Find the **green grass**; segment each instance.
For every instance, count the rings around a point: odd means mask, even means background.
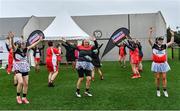
[[[143,63],[144,67],[144,71],[142,74],[142,78],[133,80],[130,77],[131,71],[129,66],[125,69],[120,68],[118,62],[104,62],[102,69],[105,76],[105,80],[101,81],[97,74],[94,82],[92,82],[91,87],[91,91],[94,97],[88,97],[76,98],[74,94],[76,87],[77,73],[70,68],[66,69],[65,65],[60,67],[60,72],[57,78],[54,89],[47,87],[47,71],[43,65],[41,68],[41,73],[35,73],[33,68],[30,73],[29,90],[28,97],[31,103],[27,105],[18,105],[15,100],[16,94],[16,88],[13,86],[12,81],[13,75],[7,75],[4,70],[0,70],[0,109],[8,110],[12,109],[15,110],[19,109],[24,110],[29,110],[33,109],[40,110],[56,109],[57,110],[61,109],[70,110],[92,110],[96,109],[99,110],[103,110],[107,109],[112,110],[118,109],[131,110],[135,109],[140,110],[147,110],[145,109],[154,110],[168,110],[172,109],[175,110],[180,109],[180,93],[180,75],[179,71],[180,61],[168,61],[172,69],[168,74],[168,85],[169,99],[162,96],[160,98],[156,97],[156,88],[154,82],[154,76],[150,70],[151,64],[150,60]],[[83,82],[81,93],[83,93],[85,86],[85,82]]]

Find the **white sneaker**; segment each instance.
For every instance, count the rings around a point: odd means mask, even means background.
[[[157,90],[157,97],[160,97],[161,95],[160,90]]]
[[[93,95],[88,92],[84,92],[84,94],[90,97],[93,97],[91,96]]]
[[[76,92],[76,96],[79,98],[81,98],[81,95]]]
[[[168,95],[167,91],[163,91],[165,97],[168,97]]]

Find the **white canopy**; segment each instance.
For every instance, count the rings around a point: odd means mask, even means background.
[[[43,31],[45,36],[45,40],[61,40],[62,37],[69,39],[84,39],[90,36],[87,34],[82,30],[80,28],[72,19],[67,13],[63,12],[61,14],[56,16],[52,23],[48,26],[48,28]]]

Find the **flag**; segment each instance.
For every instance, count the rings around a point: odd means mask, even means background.
[[[36,42],[37,41],[41,38],[44,39],[45,37],[42,31],[40,30],[36,30],[32,32],[29,36],[27,40],[27,44],[25,45],[29,46]]]
[[[102,55],[102,57],[105,55],[111,50],[115,47],[115,44],[119,44],[121,42],[125,39],[126,39],[126,36],[129,36],[129,32],[130,33],[128,29],[124,27],[120,27],[122,28],[117,29],[111,36],[108,42],[104,51]]]

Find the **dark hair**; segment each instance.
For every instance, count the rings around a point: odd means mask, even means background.
[[[48,47],[53,46],[53,42],[52,41],[48,41],[48,46],[50,46]]]
[[[84,46],[84,41],[86,40],[85,38],[82,42],[82,46]],[[89,42],[88,44],[90,44]]]
[[[162,37],[157,37],[155,40],[156,44],[157,44],[159,40],[164,40],[164,38]]]

